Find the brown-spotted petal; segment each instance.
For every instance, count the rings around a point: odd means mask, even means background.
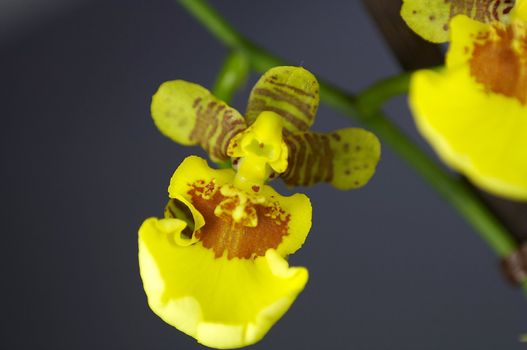
[[[404,0],[401,11],[401,15],[411,29],[425,39],[434,42],[445,42],[449,40],[449,21],[455,16],[461,14],[465,15],[480,22],[488,23],[496,21],[507,23],[511,12],[515,4],[515,0]]]

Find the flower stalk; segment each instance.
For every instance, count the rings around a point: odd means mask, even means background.
[[[234,51],[229,53],[224,62],[213,87],[212,91],[217,98],[226,102],[230,102],[237,89],[244,85],[250,72],[249,63],[245,54],[239,51]]]

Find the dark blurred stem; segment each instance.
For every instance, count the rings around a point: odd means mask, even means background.
[[[363,123],[374,131],[386,142],[434,188],[470,223],[493,250],[501,257],[510,256],[517,248],[517,244],[506,229],[482,203],[472,190],[460,180],[449,174],[427,155],[381,112],[380,108],[385,101],[393,96],[404,93],[408,90],[409,74],[404,74],[399,76],[386,79],[373,85],[357,97],[350,95],[344,91],[324,81],[320,82],[321,98],[324,103]],[[229,48],[243,52],[248,58],[253,69],[262,73],[274,66],[288,64],[254,45],[237,32],[213,9],[209,6],[205,0],[178,0],[181,4],[213,34]],[[523,289],[527,294],[527,280],[523,285]]]

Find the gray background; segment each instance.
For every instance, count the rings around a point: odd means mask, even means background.
[[[198,349],[195,341],[164,323],[148,309],[137,268],[137,229],[145,217],[162,214],[169,177],[182,159],[198,150],[177,145],[160,135],[149,118],[150,97],[162,81],[181,78],[210,87],[227,51],[172,0],[141,1],[50,1],[1,1],[0,71],[1,127],[2,252],[0,259],[2,306],[0,348],[9,349]],[[305,246],[291,258],[292,264],[309,267],[310,283],[288,313],[254,349],[317,349],[323,347],[339,349],[527,349],[527,344],[518,343],[518,335],[527,332],[526,301],[520,292],[507,286],[497,271],[496,258],[463,219],[386,146],[376,175],[366,189],[342,193],[323,184],[306,190],[314,205],[314,225]],[[279,55],[353,92],[381,78],[399,70],[359,1],[270,1],[228,0],[212,2],[239,30]],[[403,97],[390,103],[386,111],[426,148],[415,131]],[[341,115],[322,106],[315,129],[329,130],[351,124]],[[250,84],[238,94],[233,104],[243,111]]]

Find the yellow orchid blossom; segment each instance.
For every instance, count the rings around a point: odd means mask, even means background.
[[[487,24],[475,21],[465,16],[457,16],[451,22],[452,38],[445,69],[440,72],[425,70],[415,73],[412,78],[410,90],[410,103],[418,127],[446,163],[465,174],[474,182],[489,192],[518,200],[527,200],[527,23],[520,19],[525,5],[524,1],[514,13],[510,24],[495,23]]]
[[[463,14],[475,20],[486,23],[497,21],[504,23],[508,23],[511,11],[515,5],[515,0],[403,0],[403,4],[401,10],[401,15],[409,27],[419,35],[425,39],[432,42],[439,43],[448,41],[450,29],[449,23],[451,19],[457,15]]]
[[[367,183],[373,174],[380,156],[380,143],[374,135],[361,129],[342,129],[329,134],[315,133],[308,130],[313,123],[319,101],[319,87],[316,78],[305,69],[298,67],[276,67],[265,73],[252,90],[245,118],[201,86],[179,80],[163,83],[152,99],[151,111],[155,124],[163,134],[184,145],[201,145],[214,161],[232,160],[233,169],[210,169],[204,159],[193,156],[186,158],[172,176],[169,189],[170,200],[165,209],[165,218],[148,218],[139,229],[139,260],[141,275],[151,309],[165,321],[208,346],[218,348],[237,348],[257,342],[288,309],[307,282],[308,274],[305,268],[291,268],[285,259],[302,246],[311,226],[311,205],[307,196],[298,193],[285,198],[266,185],[266,181],[278,175],[289,185],[310,185],[320,182],[328,182],[340,189],[358,188]]]
[[[231,169],[216,170],[208,167],[205,160],[192,156],[185,159],[175,172],[170,182],[169,193],[171,201],[163,219],[150,218],[145,221],[139,231],[139,259],[141,275],[149,304],[153,311],[165,321],[198,340],[202,344],[217,348],[234,348],[249,345],[261,339],[270,328],[287,310],[307,282],[308,274],[305,268],[290,268],[285,258],[299,249],[308,234],[311,224],[311,207],[309,199],[304,195],[298,194],[288,197],[281,196],[268,186],[263,186],[258,193],[242,191],[233,186],[235,172]],[[172,201],[186,208],[191,213],[190,218],[176,214],[170,208]],[[193,229],[187,230],[190,221]]]

